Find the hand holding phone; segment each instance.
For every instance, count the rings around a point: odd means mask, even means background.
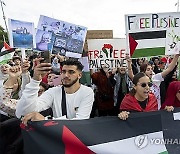
[[[52,70],[52,67],[50,63],[43,63],[45,62],[41,63],[41,60],[42,62],[43,58],[37,58],[36,61],[36,66],[34,66],[34,70],[33,79],[39,81],[40,80],[48,73]]]
[[[41,57],[44,58],[41,62],[42,63],[51,63],[50,52],[48,51],[42,51],[40,54]]]

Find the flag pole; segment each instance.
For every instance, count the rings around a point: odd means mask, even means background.
[[[177,2],[177,12],[179,12],[179,0]]]
[[[3,17],[6,29],[6,30],[8,34],[7,22],[6,24],[6,19],[3,7],[3,3],[2,0],[0,0],[2,12],[3,13]]]
[[[6,42],[5,37],[3,34],[3,38],[4,42]]]

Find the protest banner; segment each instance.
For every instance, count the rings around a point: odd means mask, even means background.
[[[35,37],[34,28],[34,24],[30,22],[21,21],[12,19],[9,19],[8,21],[9,29],[9,33],[10,45],[11,47],[20,48],[26,48],[24,49],[30,48],[34,48],[35,46]]]
[[[126,63],[125,56],[127,52],[126,49],[126,40],[124,39],[89,39],[88,42],[88,49],[89,65],[90,69],[98,68],[102,68],[102,65],[106,64],[106,67],[111,68],[117,68],[122,66],[126,66]]]
[[[166,55],[180,54],[180,32],[179,28],[170,28],[172,29],[168,29],[166,32]]]
[[[87,55],[86,57],[82,57],[78,59],[84,67],[82,71],[87,72],[91,71],[89,69],[89,61]]]
[[[179,119],[180,109],[175,107],[174,113],[170,113],[164,110],[151,112],[131,113],[126,121],[121,120],[117,117],[100,117],[94,118],[87,120],[52,120],[37,122],[29,122],[29,126],[27,128],[22,124],[21,126],[23,135],[24,143],[24,152],[27,154],[37,154],[41,153],[52,154],[60,153],[77,154],[88,154],[101,153],[116,154],[121,153],[132,154],[150,154],[154,153],[159,154],[180,153],[179,145],[180,143],[180,135],[179,131],[180,126]]]
[[[165,52],[166,40],[166,31],[171,28],[176,28],[180,27],[180,13],[178,12],[172,12],[170,13],[162,13],[142,14],[137,14],[125,15],[126,36],[127,42],[127,49],[130,54],[132,58],[140,57],[155,56],[160,55],[164,55],[169,54]]]
[[[88,46],[87,41],[89,39],[113,39],[113,31],[111,30],[87,30],[86,41],[85,39],[84,49],[87,54],[88,50]]]
[[[45,16],[41,15],[39,20],[37,29],[46,32],[51,33],[52,35],[49,42],[53,43],[52,52],[53,54],[57,54],[58,53],[65,56],[70,57],[80,58],[83,51],[83,48],[87,31],[87,28],[82,26],[77,25],[63,21],[52,18]]]
[[[53,44],[53,37],[51,32],[48,32],[37,29],[36,36],[36,49],[40,51],[48,51],[52,52]]]

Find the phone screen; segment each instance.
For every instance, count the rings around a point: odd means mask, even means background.
[[[50,52],[48,51],[42,51],[40,54],[43,59],[44,57],[44,60],[40,61],[46,63],[51,63],[50,54]]]

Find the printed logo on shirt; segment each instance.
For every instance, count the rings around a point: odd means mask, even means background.
[[[79,107],[75,107],[74,109],[77,113]]]

